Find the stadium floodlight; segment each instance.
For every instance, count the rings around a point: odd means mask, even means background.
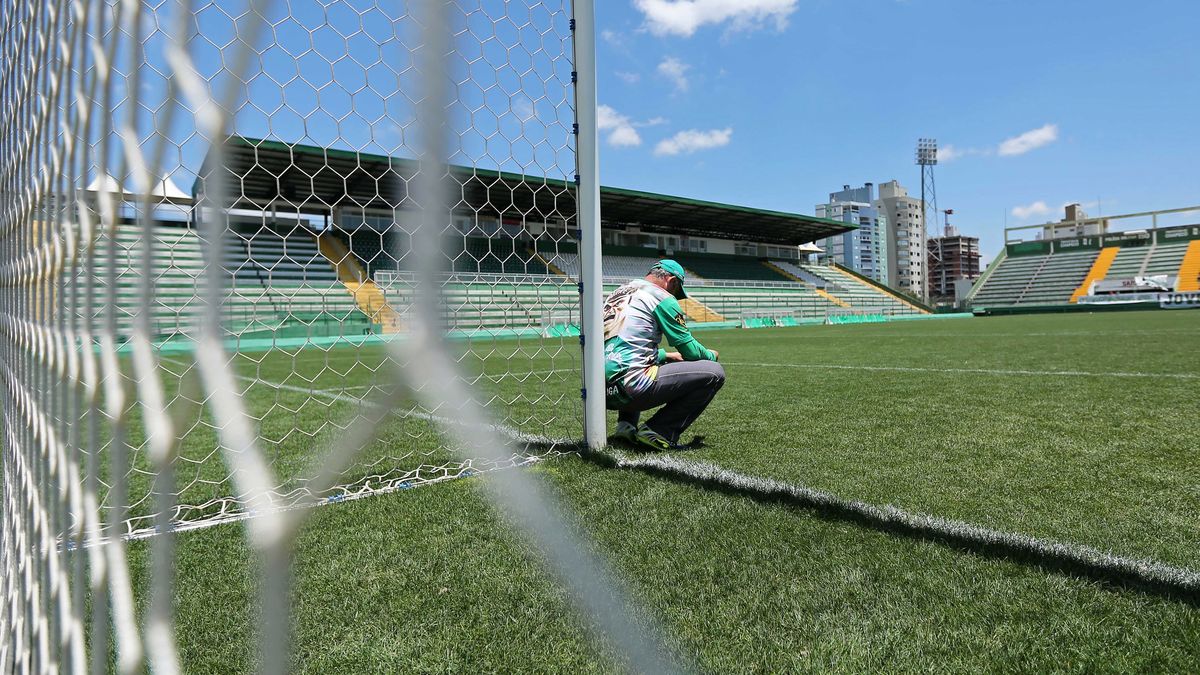
[[[602,329],[584,310],[600,306],[593,10],[591,0],[324,3],[316,0],[173,3],[48,1],[18,4],[0,32],[7,59],[0,69],[6,128],[0,140],[4,189],[0,203],[0,372],[3,478],[0,550],[0,672],[107,671],[112,653],[119,671],[181,671],[173,624],[175,532],[238,520],[261,557],[262,670],[286,671],[289,544],[310,508],[527,463],[577,448],[584,431],[580,381],[596,382],[581,355],[579,332]],[[667,667],[649,633],[634,631],[616,580],[563,525],[557,508],[522,471],[491,481],[493,493],[522,523],[579,602],[639,669]],[[124,544],[153,536],[149,612],[139,620]],[[581,253],[588,285],[548,271],[546,259]],[[603,425],[603,386],[588,401]]]
[[[922,138],[918,140],[916,151],[916,164],[923,166],[931,166],[938,164],[938,145],[936,139],[926,138]]]

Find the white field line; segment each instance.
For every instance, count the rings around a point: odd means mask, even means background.
[[[830,364],[767,363],[763,362],[726,362],[726,365],[745,367],[792,368],[821,370],[848,370],[894,372],[938,373],[953,374],[975,374],[1009,376],[1111,377],[1118,378],[1162,378],[1191,380],[1200,379],[1200,374],[1184,373],[1110,372],[1101,371],[1000,369],[974,368],[948,368]]]
[[[829,509],[847,514],[882,528],[898,529],[919,535],[1001,550],[1008,553],[1026,555],[1042,561],[1053,562],[1125,581],[1134,581],[1187,594],[1200,594],[1200,571],[1175,566],[1152,559],[1124,557],[1079,544],[1042,539],[1023,534],[996,530],[961,521],[907,511],[891,505],[877,506],[867,503],[843,498],[831,493],[771,479],[743,475],[710,463],[681,459],[670,455],[631,457],[618,453],[602,454],[617,468],[641,471],[653,475],[679,478],[691,483],[719,487],[769,500],[779,500],[806,508]]]

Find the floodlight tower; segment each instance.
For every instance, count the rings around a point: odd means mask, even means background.
[[[937,206],[936,189],[934,177],[934,168],[937,163],[938,148],[936,139],[928,138],[920,138],[917,143],[916,154],[916,163],[921,169],[921,230],[920,234],[922,245],[926,250],[926,258],[923,262],[924,267],[922,296],[928,302],[930,298],[930,280],[927,275],[930,268],[928,257],[935,254],[928,244],[927,225],[928,204],[932,202],[934,214],[937,214]]]

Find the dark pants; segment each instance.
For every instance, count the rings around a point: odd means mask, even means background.
[[[725,372],[719,363],[713,361],[668,362],[659,367],[656,380],[651,387],[618,409],[618,419],[637,426],[640,412],[663,405],[646,423],[649,428],[674,442],[678,442],[681,435],[704,411],[725,382]]]

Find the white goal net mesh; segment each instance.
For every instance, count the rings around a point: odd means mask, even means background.
[[[245,518],[247,538],[263,556],[261,668],[286,671],[287,548],[308,507],[516,465],[574,448],[582,436],[579,285],[546,262],[578,249],[573,3],[524,1],[110,0],[89,3],[51,0],[16,4],[0,20],[0,125],[0,393],[3,397],[3,493],[0,670],[179,670],[171,629],[172,532]],[[555,509],[520,472],[498,472],[496,498],[510,501],[553,565],[586,571],[571,583],[579,600],[632,655],[651,654],[642,636],[622,632],[621,605],[589,583],[612,587],[602,565],[583,556],[554,516]],[[153,535],[154,576],[149,604],[140,615],[125,564],[124,540]]]

